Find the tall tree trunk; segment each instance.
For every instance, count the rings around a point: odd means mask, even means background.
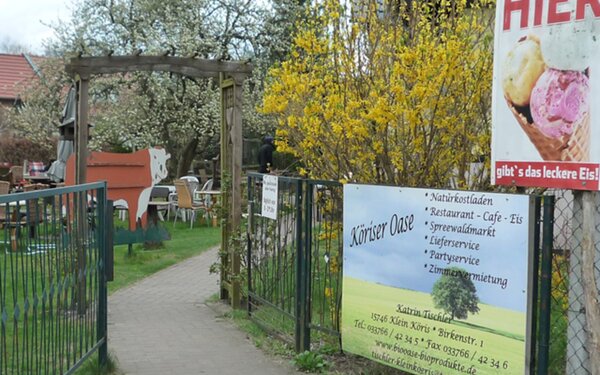
[[[185,175],[189,169],[194,158],[196,154],[196,150],[199,142],[197,137],[193,137],[195,138],[191,138],[185,146],[181,154],[181,156],[178,162],[177,171],[177,178]]]

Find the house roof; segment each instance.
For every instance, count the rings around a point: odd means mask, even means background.
[[[34,57],[24,54],[15,55],[9,54],[0,54],[0,100],[15,100],[19,98],[19,94],[22,90],[22,85],[27,83],[30,80],[35,77],[38,70],[37,64],[44,58],[38,57]]]

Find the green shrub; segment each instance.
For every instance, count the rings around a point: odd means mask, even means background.
[[[51,142],[47,144],[39,144],[25,138],[7,137],[0,139],[0,162],[8,162],[14,165],[22,165],[25,160],[32,161],[41,161],[45,163],[53,159],[56,159],[56,142]]]

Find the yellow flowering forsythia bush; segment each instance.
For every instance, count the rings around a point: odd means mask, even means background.
[[[565,317],[568,310],[569,302],[568,298],[569,288],[568,280],[569,280],[568,268],[569,262],[568,258],[563,255],[553,255],[552,278],[551,282],[552,288],[551,294],[555,309],[562,313]]]
[[[262,108],[263,113],[273,114],[278,119],[277,138],[278,150],[292,153],[302,160],[304,168],[301,172],[308,177],[363,182],[417,186],[444,187],[452,180],[461,188],[467,185],[465,174],[471,163],[489,155],[492,68],[491,25],[493,10],[476,0],[467,9],[465,0],[412,1],[412,6],[397,0],[378,8],[375,0],[366,1],[322,0],[313,4],[297,36],[289,59],[271,70]]]

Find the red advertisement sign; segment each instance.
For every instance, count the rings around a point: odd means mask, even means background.
[[[497,161],[495,164],[495,176],[496,184],[501,185],[509,185],[539,187],[547,187],[551,184],[552,187],[578,190],[598,190],[599,186],[598,177],[600,172],[600,168],[599,164],[583,163],[537,162],[515,162]]]
[[[600,133],[600,117],[599,113],[600,93],[600,0],[562,0],[550,1],[528,0],[498,0],[496,17],[492,119],[492,180],[495,184],[595,190],[599,189],[600,144],[590,141]]]

